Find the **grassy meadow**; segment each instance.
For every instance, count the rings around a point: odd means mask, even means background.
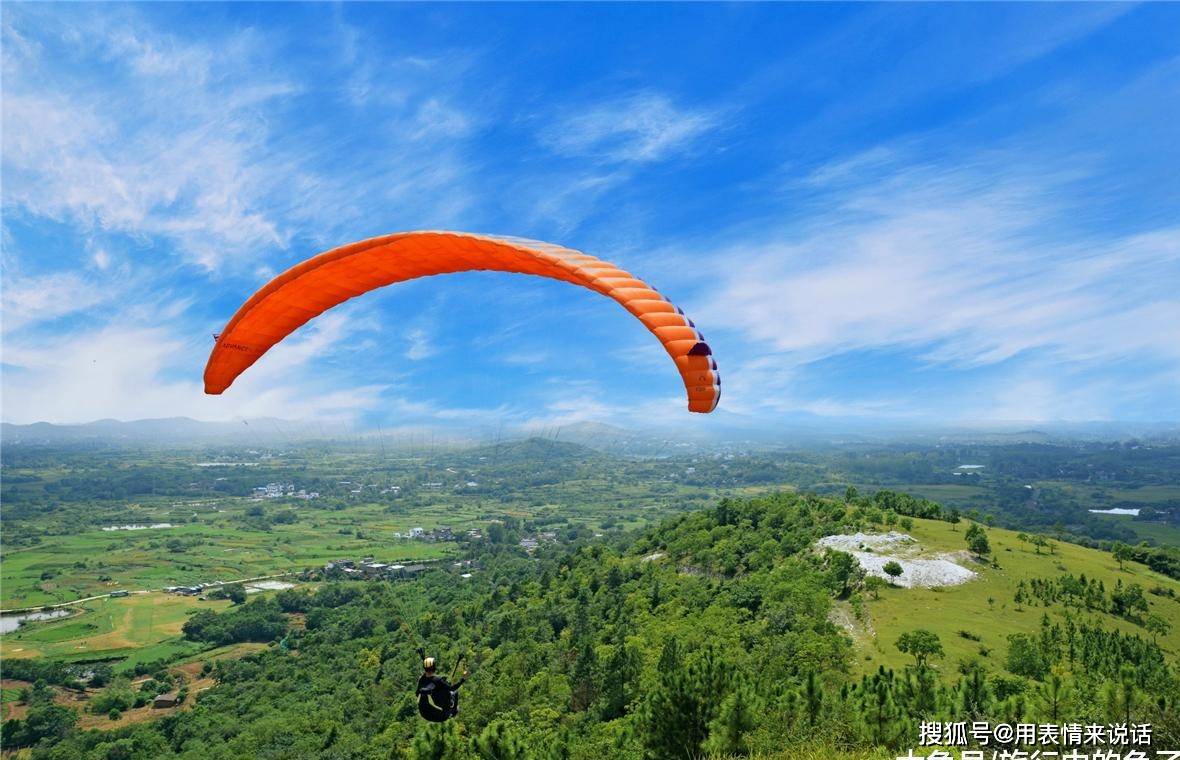
[[[1121,569],[1112,554],[1058,541],[1052,554],[1045,548],[1038,554],[1032,545],[1019,541],[1016,532],[990,527],[987,534],[999,569],[964,558],[955,559],[979,575],[963,585],[931,589],[889,587],[881,591],[879,600],[865,593],[866,620],[858,621],[853,637],[857,645],[859,672],[873,672],[881,665],[898,668],[911,660],[896,649],[895,643],[900,633],[922,627],[938,633],[947,655],[938,665],[944,672],[952,672],[960,661],[974,659],[993,669],[1002,669],[1008,634],[1038,632],[1043,613],[1062,623],[1068,613],[1079,624],[1088,614],[1056,604],[1045,608],[1038,602],[1018,606],[1013,599],[1020,579],[1055,577],[1066,572],[1102,580],[1109,594],[1119,579],[1125,585],[1136,582],[1147,591],[1156,586],[1173,589],[1180,596],[1180,583],[1133,562]],[[917,519],[909,533],[923,546],[923,555],[965,551],[965,522],[955,526],[945,522]],[[1180,652],[1180,599],[1146,593],[1150,609],[1172,623],[1171,632],[1159,642],[1172,656]],[[1109,614],[1093,613],[1103,626],[1150,637],[1141,626]],[[963,637],[960,630],[980,638],[979,642]]]
[[[6,635],[1,640],[4,657],[22,658],[43,657],[64,661],[121,658],[128,664],[199,651],[201,646],[181,639],[181,629],[190,614],[200,609],[220,610],[230,605],[224,600],[199,601],[195,598],[161,593],[146,593],[124,597],[93,600],[78,607],[79,612],[67,618],[33,624]]]

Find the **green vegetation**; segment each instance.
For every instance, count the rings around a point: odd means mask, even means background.
[[[1053,621],[1063,625],[1068,618],[1101,620],[1103,625],[1129,634],[1152,635],[1144,625],[1112,613],[1108,593],[1120,586],[1139,585],[1151,611],[1172,624],[1173,629],[1158,641],[1168,652],[1180,652],[1180,599],[1180,583],[1137,563],[1128,563],[1122,571],[1116,559],[1109,553],[1068,543],[1059,544],[1055,554],[1040,553],[1017,533],[999,528],[986,529],[992,551],[988,562],[959,560],[977,574],[977,579],[961,585],[932,588],[891,588],[867,589],[863,600],[864,620],[854,619],[852,632],[858,644],[858,655],[852,669],[866,674],[882,667],[902,669],[908,661],[892,644],[904,632],[921,627],[938,633],[946,652],[946,669],[975,663],[987,670],[1000,670],[1008,633],[1038,634],[1042,614],[1048,614]],[[1084,609],[1059,598],[1048,604],[1031,591],[1033,582],[1063,582],[1069,576],[1084,577],[1093,585],[1101,584],[1107,592],[1107,606]],[[918,519],[910,533],[928,555],[951,554],[965,550],[964,531],[945,523]],[[965,629],[971,637],[959,634]]]
[[[450,546],[394,539],[392,529],[360,528],[361,539],[353,526],[374,524],[390,518],[386,512],[371,505],[361,505],[325,515],[311,514],[299,523],[276,525],[267,530],[237,527],[236,522],[248,507],[249,499],[239,504],[229,503],[200,522],[179,524],[172,528],[131,531],[88,530],[82,533],[48,536],[36,544],[6,551],[0,573],[5,608],[33,606],[108,593],[116,588],[157,590],[167,586],[264,576],[320,564],[341,556],[375,556],[384,561],[409,561],[447,557]],[[158,519],[149,513],[134,519],[141,525]],[[347,534],[339,532],[348,524]]]
[[[286,631],[287,623],[277,602],[269,599],[259,599],[221,615],[208,610],[198,612],[190,617],[183,627],[184,636],[190,640],[209,643],[218,646],[251,641],[265,642],[277,639]]]
[[[714,464],[711,477],[686,476],[687,462],[618,460],[575,445],[533,440],[469,449],[383,455],[372,449],[343,453],[310,446],[282,452],[211,449],[183,452],[83,448],[6,447],[2,452],[5,477],[0,487],[6,515],[0,582],[3,609],[43,605],[108,593],[117,588],[140,590],[262,576],[320,565],[335,558],[371,556],[384,563],[442,559],[462,550],[454,541],[433,543],[405,538],[412,528],[450,527],[459,535],[499,517],[527,518],[533,528],[559,532],[565,540],[632,529],[674,512],[708,505],[718,489],[711,481],[773,483],[777,469],[758,475],[761,460],[734,465],[733,475]],[[319,498],[278,497],[255,500],[254,488],[273,482]],[[171,527],[103,531],[105,527],[166,525]]]
[[[332,560],[471,560],[460,568],[442,561],[411,581],[355,580],[338,569],[290,590],[249,596],[235,583],[206,600],[157,592],[86,601],[72,617],[29,625],[3,637],[4,747],[29,747],[33,758],[448,757],[456,758],[751,757],[771,758],[890,757],[915,742],[919,720],[1137,721],[1154,723],[1157,743],[1179,743],[1180,558],[1174,546],[1141,544],[1125,524],[1171,525],[1178,447],[1166,445],[867,447],[800,452],[696,452],[659,459],[622,459],[571,444],[537,440],[431,452],[324,449],[167,451],[6,446],[4,542],[0,575],[5,608],[108,593],[304,570]],[[458,719],[438,727],[421,722],[412,697],[418,643],[442,659],[444,672],[464,653],[473,672]],[[914,537],[900,552],[816,550],[825,535],[893,531]],[[935,558],[956,563],[976,574],[961,585],[913,587],[909,561]],[[1144,520],[1088,513],[1139,497]],[[454,539],[430,541],[405,538],[414,527],[451,529]],[[184,706],[155,710],[145,706],[158,694],[177,690]],[[254,487],[283,483],[277,498],[254,499]],[[102,527],[159,524],[174,527],[104,532]],[[875,557],[884,578],[865,572],[862,556]]]
[[[942,589],[880,588],[880,600],[866,599],[864,575],[850,569],[843,552],[816,553],[817,538],[882,525],[888,518],[857,496],[851,504],[794,493],[749,500],[722,500],[717,507],[671,518],[629,539],[539,548],[531,558],[507,542],[477,551],[480,570],[462,583],[454,571],[437,570],[416,581],[399,583],[341,581],[191,617],[185,633],[222,642],[223,633],[258,625],[255,638],[285,639],[290,649],[272,646],[244,659],[215,661],[210,670],[218,685],[167,721],[132,724],[110,734],[70,732],[38,740],[41,757],[105,757],[116,740],[130,748],[128,757],[249,757],[276,751],[303,756],[374,757],[541,757],[644,756],[660,758],[742,754],[788,757],[783,748],[836,747],[866,753],[914,745],[918,720],[989,716],[1047,721],[1054,712],[1079,721],[1131,718],[1155,723],[1157,742],[1174,741],[1180,684],[1169,654],[1178,644],[1113,611],[1110,595],[1081,622],[1059,592],[1058,562],[1066,575],[1151,585],[1176,592],[1180,584],[1136,565],[1121,571],[1112,555],[1068,544],[1049,556],[1002,528],[986,531],[999,566],[980,564],[978,580]],[[438,727],[418,720],[411,691],[418,663],[412,649],[420,642],[443,659],[444,670],[465,652],[473,670],[457,720]],[[861,652],[828,618],[845,598],[859,603],[878,629],[873,643],[894,658],[891,666],[860,670]],[[918,519],[911,530],[924,545],[962,552],[965,532],[948,521]],[[956,615],[953,610],[1011,606],[1022,581],[1027,594],[1025,620],[1013,630],[1000,615]],[[1180,604],[1166,595],[1148,594],[1148,608],[1167,622],[1180,621]],[[929,618],[915,611],[915,601],[929,595],[949,603]],[[883,622],[892,607],[906,609],[906,625],[894,632]],[[127,697],[113,681],[103,708],[119,709]],[[962,657],[964,648],[982,643],[995,648],[992,657]],[[29,737],[26,723],[11,720],[4,737]],[[991,627],[954,632],[983,618]]]
[[[192,612],[199,610],[217,610],[228,606],[224,601],[199,601],[195,598],[156,593],[95,600],[85,603],[75,616],[20,628],[18,632],[3,636],[5,658],[44,657],[65,660],[96,660],[106,658],[131,658],[132,662],[145,658],[149,661],[174,653],[193,651],[194,647],[180,638],[182,627]]]
[[[986,531],[981,528],[978,524],[972,524],[968,528],[964,536],[968,547],[972,553],[981,558],[989,554],[991,550]]]

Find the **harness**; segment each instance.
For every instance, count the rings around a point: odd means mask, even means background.
[[[450,704],[449,695],[447,701],[447,709],[440,707],[431,699],[436,689],[436,684],[432,682],[417,690],[419,715],[427,721],[441,723],[446,721],[450,716],[449,708]]]
[[[430,722],[444,722],[454,716],[457,687],[444,695],[440,693],[439,685],[433,680],[417,689],[419,715]],[[456,661],[453,668],[450,681],[452,682],[464,657],[462,654]],[[425,653],[419,648],[420,657]]]

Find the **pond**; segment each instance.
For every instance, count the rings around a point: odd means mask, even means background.
[[[266,580],[251,583],[246,586],[247,593],[254,593],[269,590],[283,590],[293,588],[295,584],[288,582],[273,580]]]
[[[64,609],[53,609],[55,610],[0,615],[0,635],[16,631],[24,621],[38,621],[49,620],[69,616],[72,611]]]

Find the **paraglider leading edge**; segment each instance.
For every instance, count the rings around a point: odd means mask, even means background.
[[[464,271],[499,271],[539,276],[568,282],[612,298],[640,320],[659,340],[675,364],[684,383],[690,412],[713,412],[720,398],[720,377],[712,351],[695,325],[682,311],[645,282],[610,263],[578,251],[538,241],[455,232],[423,231],[398,233],[349,244],[324,252],[295,266],[273,279],[242,305],[219,334],[204,373],[205,393],[219,394],[277,343],[307,322],[336,305],[374,289],[420,277]]]

